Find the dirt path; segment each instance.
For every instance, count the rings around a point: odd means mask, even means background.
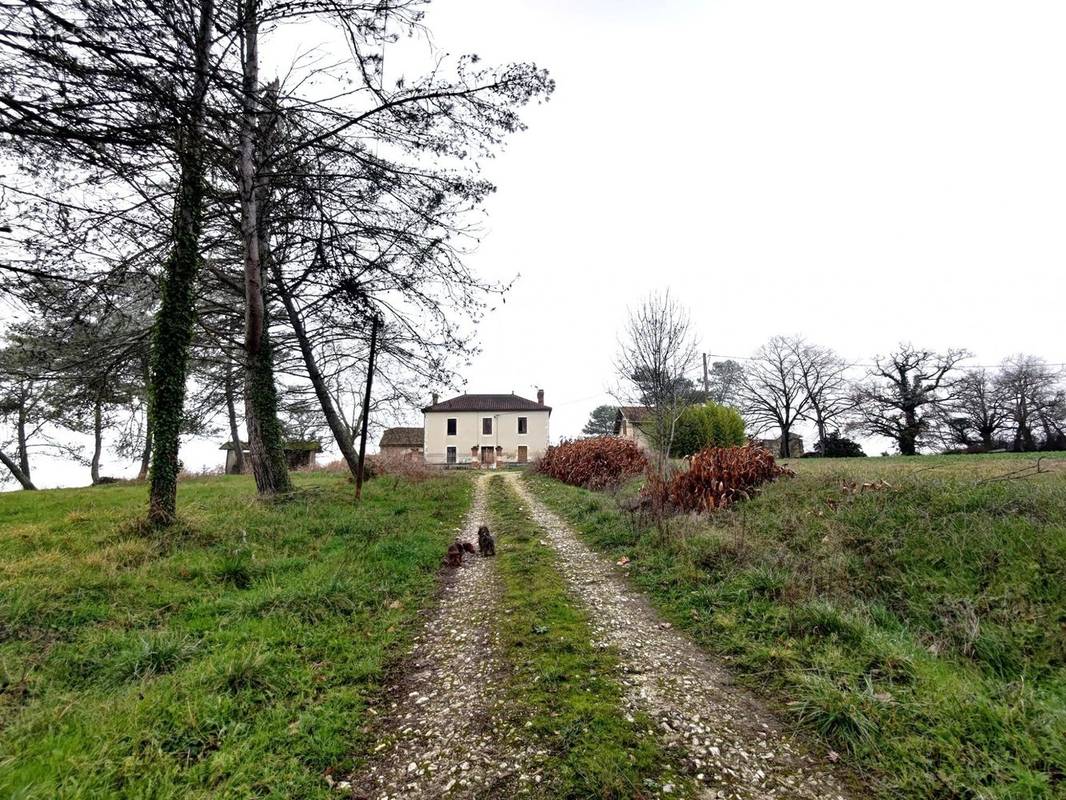
[[[428,798],[494,798],[523,793],[536,776],[539,756],[522,741],[520,725],[508,717],[505,691],[506,671],[494,625],[501,593],[494,568],[495,560],[471,556],[445,580],[439,605],[432,610],[403,670],[404,677],[388,690],[387,701],[379,710],[378,745],[365,771],[336,786],[356,799],[389,800]],[[476,543],[478,526],[484,520],[488,474],[476,479],[475,496],[462,530],[456,532],[462,539]]]
[[[704,798],[806,798],[828,800],[850,795],[830,773],[829,766],[814,759],[785,735],[770,713],[749,694],[732,685],[727,674],[680,633],[672,629],[617,572],[616,567],[583,544],[571,528],[532,495],[514,473],[507,474],[509,480],[559,556],[558,563],[575,597],[586,605],[595,634],[603,644],[618,648],[623,672],[619,677],[625,689],[626,714],[642,711],[654,719],[666,744],[678,748],[684,768],[705,787]]]

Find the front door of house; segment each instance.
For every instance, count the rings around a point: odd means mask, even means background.
[[[518,452],[517,457],[519,463],[527,463],[528,459],[528,447],[525,445],[518,445]]]
[[[480,461],[482,466],[494,466],[495,462],[495,448],[490,446],[483,446],[481,449],[481,456]]]

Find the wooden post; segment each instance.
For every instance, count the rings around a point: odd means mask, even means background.
[[[355,495],[356,500],[361,499],[361,492],[363,480],[369,412],[373,377],[374,372],[379,318],[375,313],[372,320],[372,329],[365,390],[362,413],[362,420]]]
[[[704,398],[704,402],[709,401],[709,387],[708,364],[708,355],[705,353],[702,354],[703,368],[703,388],[705,396]]]

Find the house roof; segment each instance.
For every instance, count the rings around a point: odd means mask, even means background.
[[[421,427],[395,427],[384,430],[378,447],[423,447],[424,443],[424,429]]]
[[[287,451],[303,451],[322,452],[322,447],[320,442],[316,440],[292,440],[285,443],[283,448]],[[233,441],[226,441],[218,449],[227,451],[233,449]],[[248,442],[240,441],[242,451],[247,451],[249,448]]]
[[[512,394],[465,394],[422,408],[423,412],[493,411],[546,411],[550,413],[552,407]]]
[[[618,416],[623,416],[632,423],[638,425],[652,415],[654,408],[647,406],[623,406],[618,408]]]

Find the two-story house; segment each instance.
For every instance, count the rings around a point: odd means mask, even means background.
[[[548,446],[550,407],[544,404],[544,390],[539,390],[535,401],[512,394],[465,394],[438,402],[436,395],[431,404],[423,408],[424,420],[423,450],[425,461],[430,464],[477,464],[483,467],[528,462],[542,455]]]

